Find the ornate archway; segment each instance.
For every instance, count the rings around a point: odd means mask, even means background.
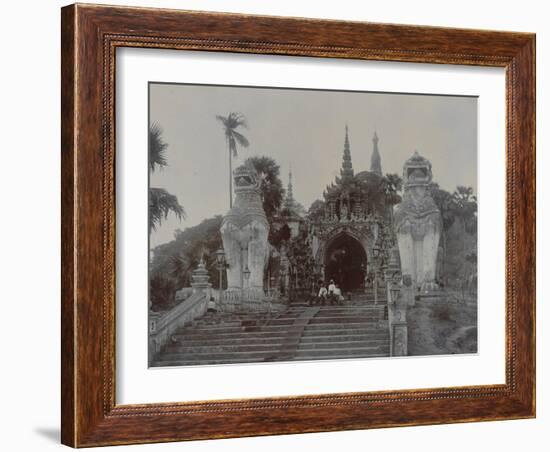
[[[364,286],[365,273],[367,270],[367,254],[361,242],[351,234],[345,232],[341,232],[330,240],[326,245],[324,249],[324,271],[327,281],[332,279],[346,292],[362,289]]]

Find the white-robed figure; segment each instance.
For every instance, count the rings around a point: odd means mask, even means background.
[[[327,298],[327,289],[324,284],[322,284],[319,291],[318,296],[318,302],[324,304]]]
[[[336,286],[333,280],[331,280],[329,285],[328,288],[328,294],[331,295],[335,294]]]
[[[336,298],[338,302],[343,302],[344,300],[344,298],[341,291],[340,287],[337,284],[336,286],[333,293]]]

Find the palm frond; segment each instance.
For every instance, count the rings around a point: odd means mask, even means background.
[[[163,220],[167,218],[170,213],[172,213],[180,220],[184,219],[186,215],[182,206],[180,205],[176,196],[169,193],[164,189],[160,188],[150,188],[149,193],[149,230],[156,230],[156,227],[161,225]]]
[[[232,133],[232,134],[234,138],[240,146],[245,147],[245,148],[249,146],[249,142],[247,138],[245,136],[238,132],[234,130]]]
[[[248,128],[247,120],[243,114],[236,112],[232,112],[227,116],[228,123],[232,129],[236,129],[237,127],[241,127]]]
[[[225,117],[220,115],[216,115],[216,119],[220,121],[226,128],[228,123],[228,118]]]
[[[149,166],[151,171],[154,171],[156,167],[163,167],[167,165],[167,162],[165,154],[168,144],[164,141],[162,136],[163,130],[161,126],[157,123],[152,123],[149,128]]]

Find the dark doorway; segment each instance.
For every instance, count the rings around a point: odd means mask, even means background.
[[[366,255],[363,247],[359,241],[352,237],[346,234],[342,234],[331,241],[327,249],[325,257],[325,275],[328,281],[332,279],[346,292],[360,289],[364,287],[364,279],[367,262]]]

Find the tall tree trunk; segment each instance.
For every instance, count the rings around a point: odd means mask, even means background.
[[[230,210],[232,207],[232,158],[232,152],[231,148],[229,144],[229,140],[228,141],[229,164],[229,198]]]
[[[443,255],[441,261],[440,278],[445,281],[445,286],[449,285],[448,284],[448,280],[447,276],[445,272],[445,266],[447,255],[447,242],[446,231],[444,227],[442,227],[442,245]]]
[[[466,245],[466,233],[467,235],[466,228],[466,221],[464,217],[462,217],[461,220],[462,220],[463,230],[462,242],[463,248],[463,256],[465,259]]]

